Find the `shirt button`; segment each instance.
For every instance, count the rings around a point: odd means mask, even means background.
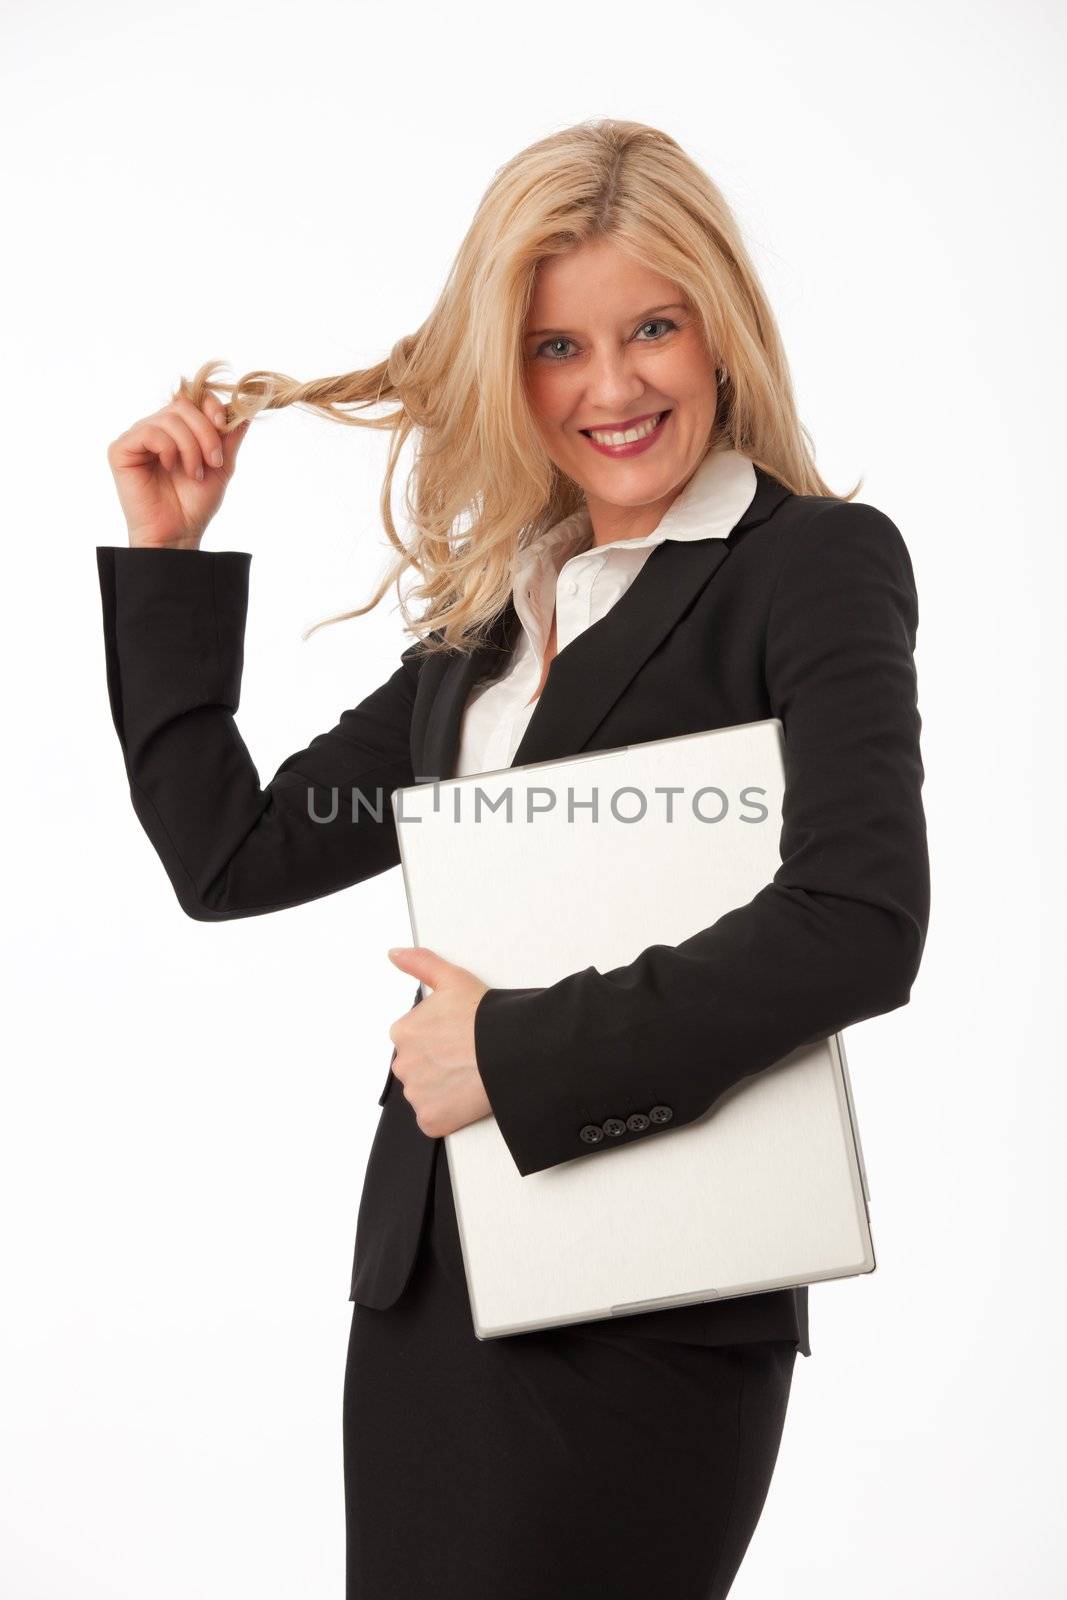
[[[638,1132],[644,1131],[650,1126],[650,1118],[646,1114],[638,1112],[630,1115],[627,1119],[627,1126],[631,1131]]]
[[[597,1144],[603,1140],[605,1136],[602,1128],[599,1125],[589,1124],[582,1127],[580,1134],[581,1139],[588,1144]]]
[[[578,581],[571,579],[564,586],[564,592],[571,596],[576,595],[578,591]]]

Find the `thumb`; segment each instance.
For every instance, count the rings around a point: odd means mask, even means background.
[[[223,470],[228,474],[233,470],[237,453],[249,430],[251,423],[251,419],[246,419],[229,432],[222,435],[223,463]]]
[[[432,950],[426,947],[393,947],[388,950],[389,957],[397,967],[415,977],[432,988],[436,988],[439,984],[452,969],[452,964]]]

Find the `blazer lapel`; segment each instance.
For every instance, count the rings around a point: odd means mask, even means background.
[[[437,779],[444,781],[453,776],[458,757],[462,717],[469,693],[476,681],[500,673],[506,664],[513,644],[521,631],[521,623],[510,594],[506,605],[493,624],[487,639],[469,652],[456,652],[448,660],[434,691],[425,729],[421,760],[416,761],[416,783]]]
[[[724,538],[697,540],[666,540],[657,545],[629,588],[602,619],[587,628],[553,658],[543,690],[511,763],[512,767],[580,753],[627,686],[729,556],[729,545]],[[521,627],[511,596],[484,642],[471,651],[453,654],[440,678],[427,721],[419,781],[452,778],[458,758],[462,713],[474,682],[502,672]],[[730,535],[764,520],[791,491],[757,466],[757,493]]]
[[[546,682],[511,764],[515,766],[579,753],[637,673],[729,555],[724,539],[697,541],[666,540],[656,546],[631,585],[603,618],[584,630],[552,660]]]

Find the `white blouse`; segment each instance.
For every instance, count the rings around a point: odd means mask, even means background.
[[[622,538],[607,545],[593,546],[591,524],[586,507],[554,525],[535,545],[519,553],[513,584],[514,606],[522,628],[504,673],[475,685],[468,696],[461,727],[456,777],[510,767],[536,706],[536,695],[555,610],[558,654],[584,630],[602,618],[629,588],[656,546],[668,538],[690,540],[727,537],[751,503],[757,484],[753,463],[721,440],[709,451],[651,533],[641,538]]]

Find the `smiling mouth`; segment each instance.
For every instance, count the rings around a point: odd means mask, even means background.
[[[652,434],[669,413],[665,410],[641,420],[622,430],[583,429],[578,430],[597,443],[605,446],[614,447],[636,442]]]

